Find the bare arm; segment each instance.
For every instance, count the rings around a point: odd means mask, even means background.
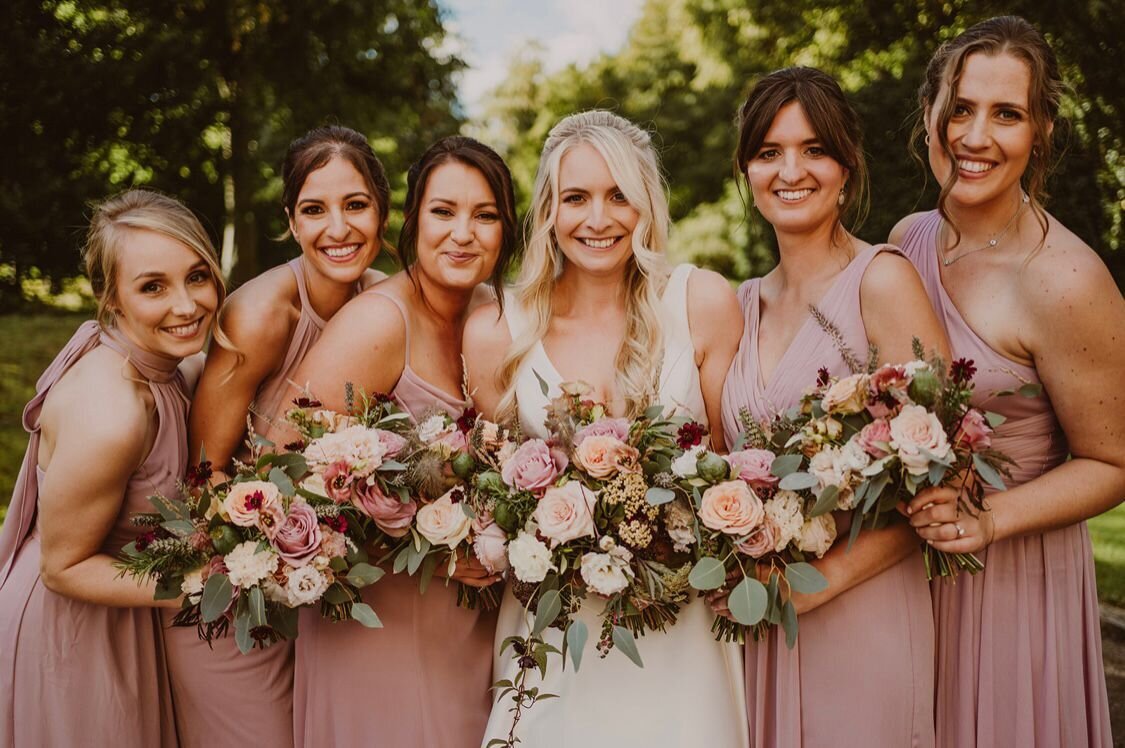
[[[743,316],[736,295],[724,277],[712,271],[695,269],[690,276],[688,283],[688,316],[708,421],[711,425],[711,445],[714,450],[725,451],[721,414],[721,401],[724,382],[738,348],[743,330]]]
[[[475,409],[490,420],[495,418],[502,393],[499,388],[498,370],[512,342],[509,331],[496,303],[489,303],[475,309],[467,319],[464,331],[462,348],[465,365],[466,378]]]
[[[39,527],[41,535],[40,574],[45,586],[55,593],[89,603],[118,607],[179,607],[179,600],[154,601],[155,581],[120,577],[112,556],[100,551],[120,512],[128,480],[145,458],[147,434],[156,427],[155,414],[150,412],[137,384],[122,378],[119,363],[113,362],[106,366],[85,366],[64,378],[49,395],[41,421],[45,440],[52,442],[46,477],[39,498]]]
[[[391,392],[399,380],[405,364],[405,324],[394,302],[380,295],[367,292],[355,297],[336,313],[326,326],[321,336],[294,374],[293,381],[307,388],[327,408],[340,412],[346,411],[345,384],[351,382],[357,395],[362,391],[368,395]]]

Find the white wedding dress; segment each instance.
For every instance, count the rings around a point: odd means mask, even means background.
[[[675,748],[682,747],[743,748],[749,743],[745,709],[743,647],[715,641],[711,629],[714,614],[704,600],[693,597],[681,610],[677,623],[662,632],[653,632],[638,638],[638,648],[645,667],[639,668],[615,648],[603,660],[595,648],[600,632],[601,601],[591,595],[575,617],[587,624],[589,636],[578,673],[568,657],[565,667],[559,655],[549,655],[547,678],[541,682],[535,670],[527,682],[560,698],[545,699],[524,710],[515,733],[528,748]],[[658,394],[666,409],[707,423],[687,316],[686,291],[691,265],[679,265],[671,275],[660,305],[665,349]],[[517,372],[516,387],[520,422],[525,434],[542,437],[546,402],[535,372],[548,383],[550,397],[558,396],[561,377],[538,342]],[[510,648],[499,655],[500,644],[511,635],[527,636],[533,617],[508,590],[499,611],[493,671],[495,679],[514,679],[518,669]],[[508,737],[512,719],[510,694],[494,702],[482,746],[492,739]],[[504,311],[513,340],[524,330],[525,316],[513,296],[506,296]],[[553,627],[544,633],[545,640],[562,650],[562,633]]]

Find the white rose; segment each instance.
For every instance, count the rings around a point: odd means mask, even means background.
[[[278,562],[278,556],[271,550],[258,551],[258,541],[244,541],[236,546],[233,550],[224,557],[224,563],[228,570],[228,578],[233,586],[243,588],[253,586],[276,570]]]
[[[926,475],[932,458],[943,459],[949,454],[950,446],[942,424],[935,414],[918,405],[905,405],[897,416],[890,420],[891,445],[905,468],[913,475]]]
[[[846,471],[857,473],[863,470],[871,461],[871,457],[864,449],[857,440],[853,438],[843,448],[839,453],[837,465],[837,469],[842,473]]]
[[[816,517],[806,520],[797,539],[797,548],[804,553],[812,552],[819,558],[825,554],[833,543],[836,537],[836,528],[835,521],[830,512]]]
[[[697,461],[706,449],[705,445],[701,444],[692,447],[671,463],[671,470],[673,474],[681,478],[687,478],[695,476],[697,472]]]
[[[592,591],[602,596],[609,597],[624,590],[628,587],[633,576],[633,571],[626,561],[610,553],[602,553],[588,552],[581,557],[580,572],[583,579]]]
[[[593,517],[596,496],[577,480],[573,480],[560,487],[548,487],[537,504],[532,517],[536,522],[542,535],[550,540],[552,548],[578,538],[593,536],[595,532]]]
[[[262,580],[260,586],[266,599],[272,602],[289,605],[289,597],[285,588],[280,585],[272,575]],[[293,567],[289,567],[290,572]]]
[[[186,573],[181,586],[181,590],[185,595],[190,596],[201,594],[203,589],[202,568]]]
[[[446,428],[445,417],[441,415],[433,415],[423,421],[419,424],[417,432],[419,438],[423,443],[428,444],[434,441],[442,435]]]
[[[285,590],[287,594],[289,607],[296,607],[317,602],[331,584],[323,572],[310,564],[293,570],[289,575]]]
[[[318,473],[311,473],[301,482],[300,487],[304,490],[324,498],[328,498],[328,492],[322,474]]]
[[[840,486],[845,482],[844,475],[840,469],[841,465],[839,460],[840,450],[832,446],[826,446],[813,455],[809,462],[809,473],[816,477],[819,482],[821,488],[831,485]]]
[[[472,522],[460,502],[453,502],[451,496],[455,489],[451,489],[438,499],[419,508],[415,518],[416,527],[421,534],[434,545],[445,545],[452,549],[468,536],[472,526]]]
[[[537,583],[543,581],[548,571],[557,568],[551,561],[551,554],[547,547],[533,535],[525,531],[520,531],[517,537],[509,543],[508,550],[509,560],[513,571],[519,580],[528,583]]]
[[[773,498],[764,503],[764,511],[778,531],[775,551],[779,552],[785,549],[800,533],[804,523],[804,518],[802,512],[802,502],[800,496],[793,491],[781,490],[776,493]]]

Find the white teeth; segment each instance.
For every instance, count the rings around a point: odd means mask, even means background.
[[[355,244],[342,247],[334,247],[324,248],[323,250],[329,257],[336,258],[342,258],[348,256],[359,250],[359,244]]]
[[[813,190],[806,188],[808,189],[796,190],[780,190],[775,193],[782,199],[789,201],[794,201],[802,199],[812,194]]]
[[[992,169],[996,165],[991,163],[978,161],[959,160],[958,165],[961,170],[973,173],[982,173]]]
[[[175,336],[186,337],[193,336],[198,330],[201,324],[199,320],[186,325],[165,328],[166,331]]]
[[[617,240],[613,238],[603,239],[600,240],[596,239],[584,238],[579,241],[592,248],[601,249],[606,249],[613,245]]]

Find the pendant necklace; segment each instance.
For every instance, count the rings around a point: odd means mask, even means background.
[[[1006,235],[1014,224],[1025,206],[1029,203],[1030,199],[1028,195],[1021,193],[1021,197],[1020,202],[1015,212],[1004,227],[992,238],[985,244],[962,253],[958,254],[952,258],[943,255],[942,260],[943,267],[948,267],[955,263],[964,257],[985,249],[996,247],[999,243]],[[946,226],[943,221],[943,233]]]

